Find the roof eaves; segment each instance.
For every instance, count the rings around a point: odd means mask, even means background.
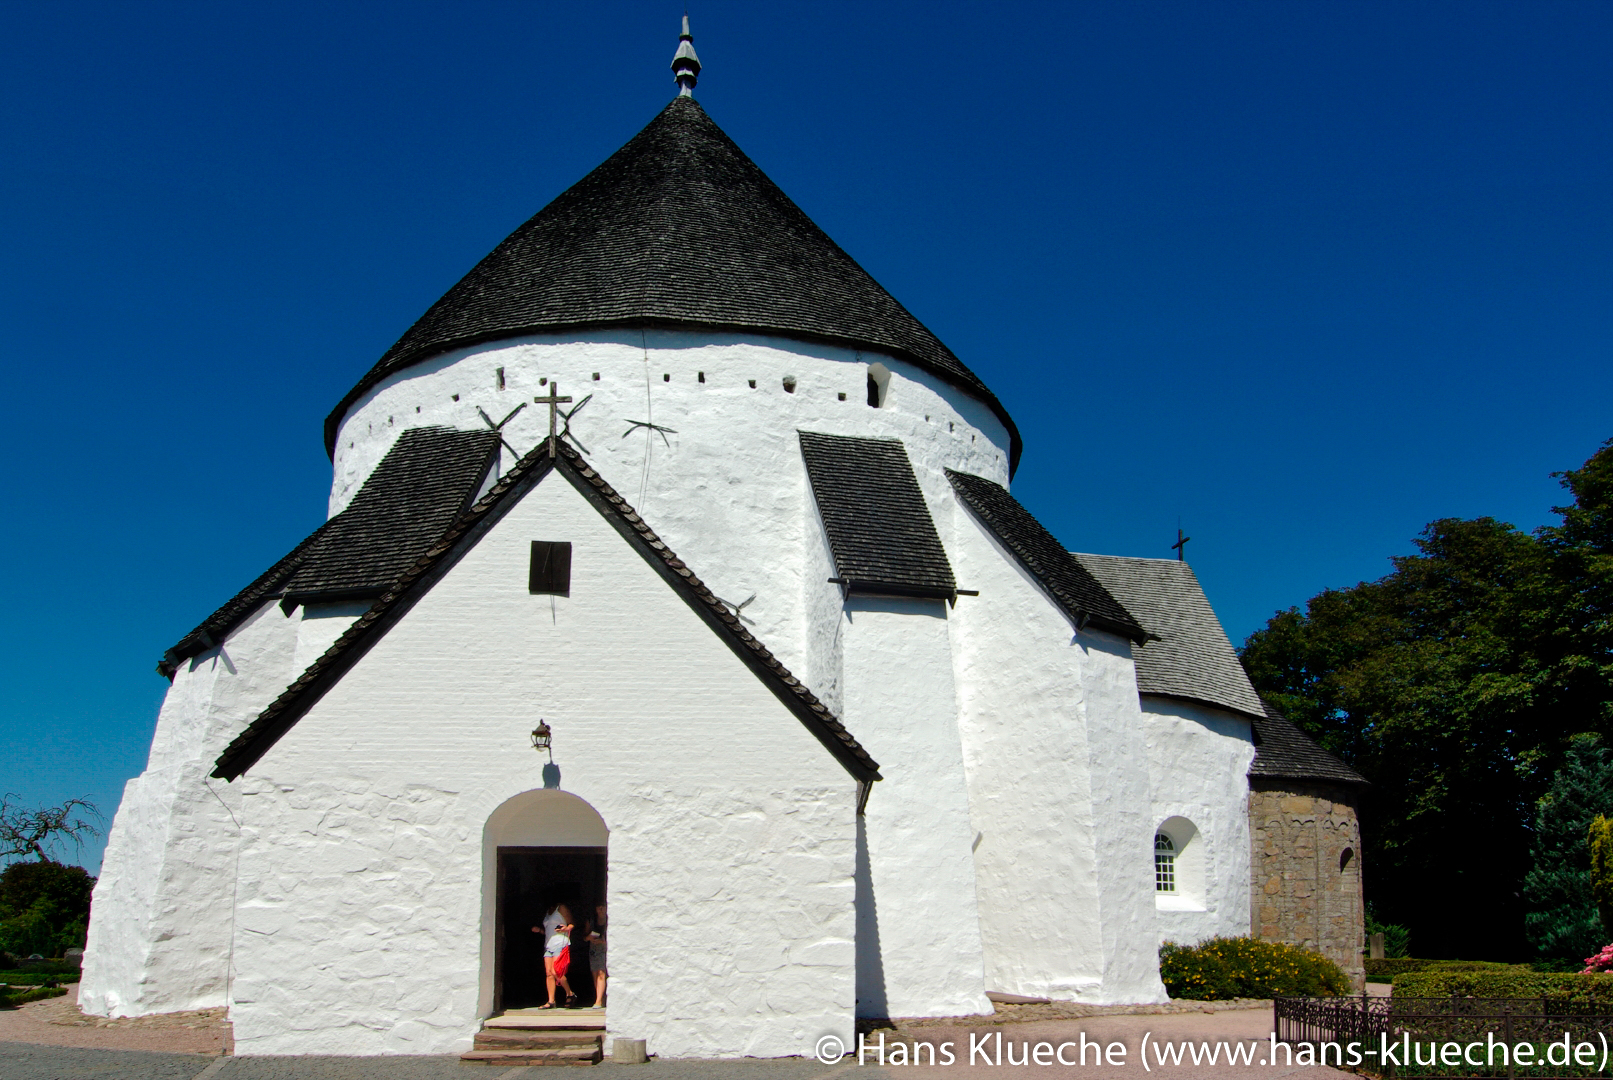
[[[1009,551],[1056,605],[1062,609],[1078,630],[1091,627],[1109,632],[1135,643],[1158,640],[1157,635],[1150,634],[1119,600],[1113,597],[1095,577],[1048,534],[1045,538],[1060,555],[1076,573],[1090,580],[1091,584],[1124,618],[1097,611],[1078,597],[1071,595],[1054,580],[1050,571],[1040,565],[1041,561],[1019,537],[1014,536],[976,496],[970,485],[987,483],[1022,512],[1035,529],[1045,533],[1045,528],[1000,485],[980,477],[946,468],[945,472],[959,500],[979,523]]]
[[[984,383],[963,385],[955,375],[915,353],[888,343],[738,322],[691,319],[645,318],[567,321],[553,320],[466,336],[388,357],[371,368],[328,414],[322,427],[327,454],[333,461],[341,424],[351,407],[369,390],[393,374],[433,358],[459,349],[558,330],[639,329],[698,327],[716,332],[765,333],[771,336],[878,353],[913,364],[921,370],[965,391],[987,406],[1006,429],[1010,442],[1008,459],[1010,480],[1015,474],[1023,452],[1023,437],[1002,401]]]
[[[328,521],[323,523],[268,569],[167,650],[156,665],[156,671],[171,682],[180,664],[223,643],[234,629],[266,604],[279,596],[278,587],[294,573],[311,547],[329,525]]]
[[[1243,718],[1254,720],[1259,715],[1230,703],[1188,693],[1166,690],[1140,689],[1140,696],[1171,699],[1209,707]],[[1150,635],[1153,640],[1161,640],[1156,636]]]

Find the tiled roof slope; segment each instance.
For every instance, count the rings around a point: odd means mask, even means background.
[[[326,448],[334,448],[337,427],[351,403],[386,375],[449,349],[545,330],[610,326],[691,325],[767,332],[883,351],[910,361],[989,404],[1011,435],[1010,462],[1017,465],[1022,440],[1002,404],[970,369],[825,234],[739,149],[692,98],[677,98],[627,144],[511,234],[422,316],[333,410],[326,422]]]
[[[872,593],[955,598],[957,583],[901,440],[869,439],[799,431],[799,437],[809,479],[830,544],[838,576],[845,581],[848,593]]]
[[[765,647],[577,452],[562,441],[556,445],[557,457],[550,458],[550,439],[530,451],[408,569],[398,581],[223,751],[211,775],[230,781],[244,773],[330,689],[527,491],[555,470],[567,478],[845,768],[862,783],[880,780],[879,766],[832,712]]]
[[[1263,713],[1253,723],[1257,754],[1247,773],[1252,778],[1295,779],[1364,785],[1368,783],[1363,777],[1318,744],[1267,702],[1262,701]]]
[[[380,595],[469,505],[487,472],[500,441],[496,432],[422,428],[404,432],[343,512],[328,520],[273,566],[166,651],[156,670],[171,680],[179,664],[216,646],[240,623],[269,600],[283,597],[296,604],[316,599],[365,598]]]
[[[348,507],[330,521],[323,535],[312,545],[281,590],[288,603],[379,596],[469,507],[489,471],[500,444],[499,434],[493,430],[463,431],[440,427],[426,427],[405,431],[366,480]]]
[[[207,651],[222,642],[244,620],[269,600],[280,595],[280,586],[297,568],[308,551],[329,525],[328,520],[245,588],[228,601],[166,651],[157,665],[158,673],[171,680],[182,662]]]
[[[1147,637],[1144,627],[1091,573],[1072,557],[1031,513],[1004,488],[988,479],[947,469],[946,473],[957,496],[1018,560],[1078,626],[1088,623],[1139,643]]]
[[[1264,716],[1264,709],[1222,627],[1189,565],[1178,560],[1077,554],[1073,556],[1138,618],[1153,639],[1134,652],[1140,692],[1195,700],[1255,717]]]

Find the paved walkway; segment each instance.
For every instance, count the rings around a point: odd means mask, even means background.
[[[887,1061],[882,1068],[875,1052],[827,1066],[811,1058],[708,1060],[656,1060],[638,1066],[600,1065],[603,1077],[642,1080],[870,1080],[881,1077],[986,1078],[1046,1077],[1183,1080],[1187,1078],[1317,1080],[1347,1076],[1336,1069],[1268,1064],[1270,1008],[1219,1008],[1215,1011],[1025,1019],[999,1016],[987,1021],[909,1024],[886,1033]],[[0,1076],[7,1080],[465,1080],[540,1080],[545,1070],[465,1065],[453,1056],[364,1058],[219,1056],[228,1028],[209,1013],[118,1022],[106,1027],[85,1023],[71,996],[0,1014]],[[952,1065],[891,1064],[896,1041],[932,1043],[940,1061],[946,1061],[945,1043],[951,1043]],[[1180,1065],[1157,1063],[1161,1043],[1168,1062],[1174,1047],[1189,1044],[1216,1049],[1216,1064],[1192,1064],[1190,1049]],[[1084,1040],[1089,1046],[1086,1064],[1062,1065],[1052,1059],[1061,1045]],[[1227,1065],[1227,1050],[1235,1047],[1248,1054],[1248,1064]],[[133,1048],[169,1039],[173,1053]],[[1150,1069],[1145,1072],[1139,1058],[1146,1036]],[[1002,1036],[1003,1064],[996,1064],[997,1036]],[[1106,1061],[1099,1065],[1093,1043],[1103,1045]],[[1076,1058],[1080,1050],[1064,1046],[1065,1061]],[[1037,1046],[1045,1046],[1040,1056],[1049,1064],[1035,1064]],[[971,1065],[970,1041],[978,1048]]]

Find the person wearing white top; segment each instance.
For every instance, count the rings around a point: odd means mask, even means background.
[[[563,949],[570,944],[570,933],[573,928],[574,921],[570,911],[564,904],[557,903],[546,913],[541,926],[533,926],[530,931],[543,934],[545,942],[544,963],[548,1002],[538,1008],[551,1009],[556,1007],[556,989],[557,983],[565,992],[568,999],[574,999],[575,995],[566,977],[556,974],[555,962]]]

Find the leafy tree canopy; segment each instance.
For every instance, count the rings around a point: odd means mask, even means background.
[[[24,957],[37,953],[44,956],[61,956],[67,948],[83,947],[89,918],[91,894],[96,880],[82,868],[49,861],[23,861],[14,863],[0,873],[0,950]]]
[[[1579,469],[1556,474],[1574,501],[1555,510],[1561,522],[1527,533],[1492,518],[1437,520],[1415,538],[1416,554],[1394,558],[1391,575],[1347,589],[1327,590],[1299,608],[1280,612],[1247,639],[1240,653],[1256,687],[1296,722],[1372,781],[1364,809],[1366,888],[1385,921],[1410,925],[1425,956],[1525,955],[1523,879],[1531,864],[1530,846],[1536,808],[1577,733],[1613,734],[1613,439]]]

